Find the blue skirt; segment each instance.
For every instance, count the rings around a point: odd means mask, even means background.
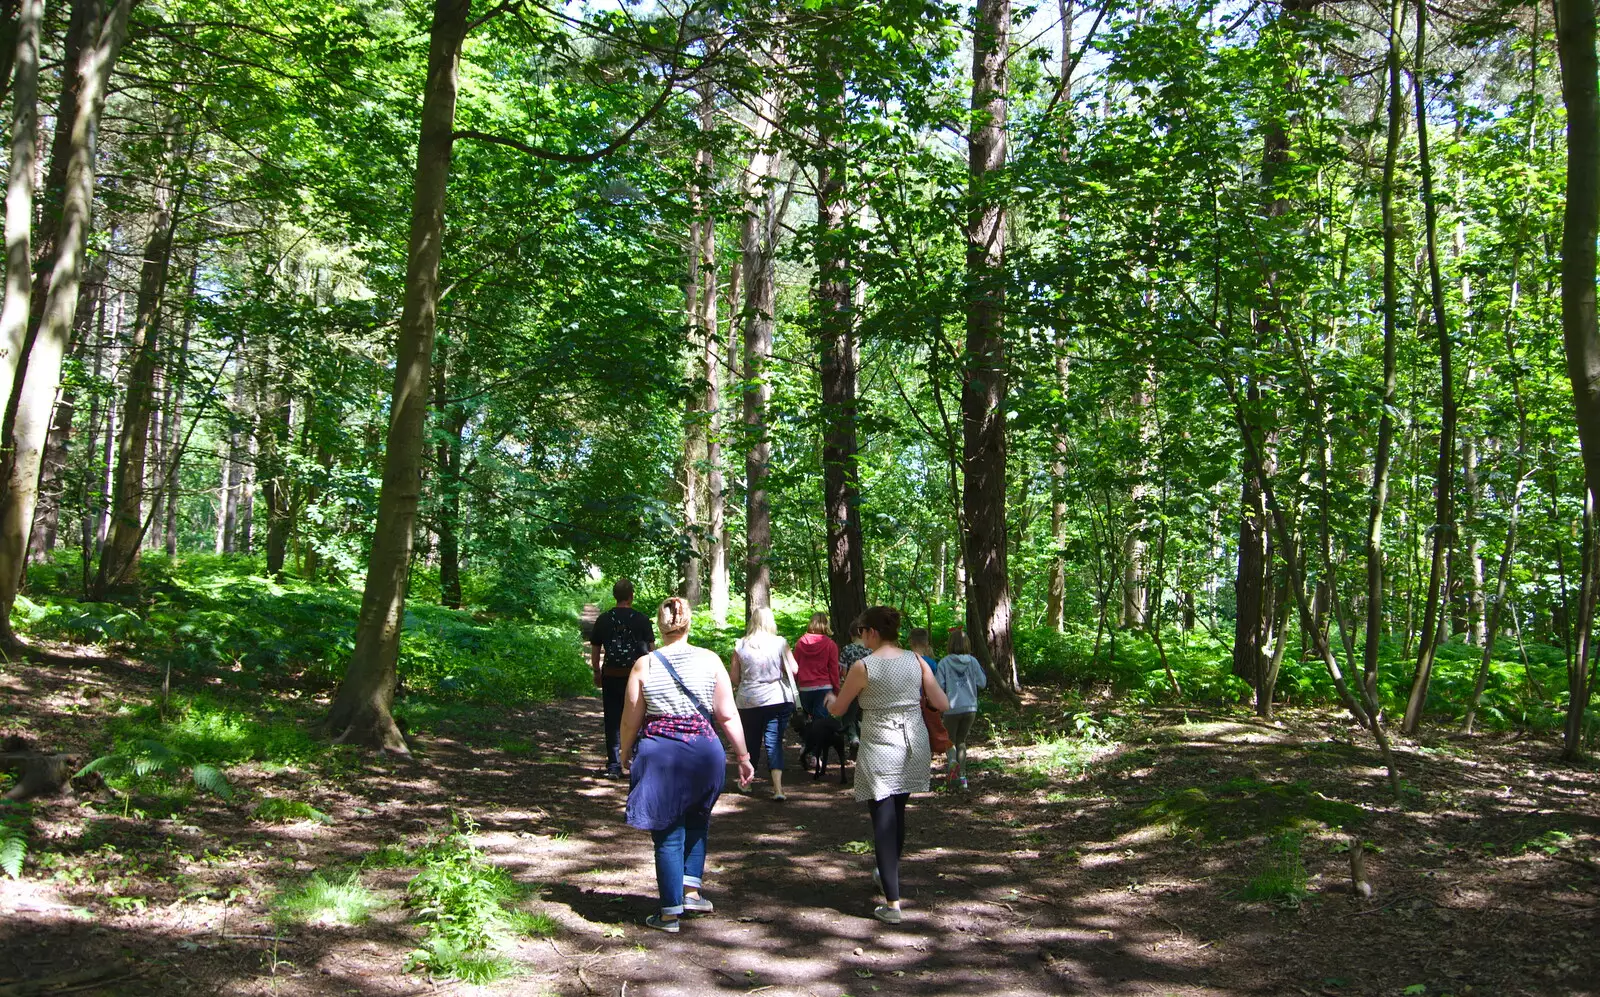
[[[631,769],[631,785],[626,807],[626,822],[633,827],[651,831],[670,829],[690,819],[699,824],[708,820],[725,780],[726,756],[722,744],[702,718],[655,717],[645,726]]]

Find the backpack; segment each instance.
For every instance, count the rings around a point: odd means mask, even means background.
[[[636,633],[619,618],[615,609],[611,610],[610,631],[602,645],[604,652],[602,672],[614,675],[626,674],[632,667],[635,661],[646,653],[646,646],[638,637]]]

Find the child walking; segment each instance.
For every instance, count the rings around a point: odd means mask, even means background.
[[[952,627],[949,634],[947,655],[938,662],[935,674],[949,701],[949,708],[942,716],[952,743],[947,753],[948,786],[966,789],[968,785],[965,769],[967,742],[977,714],[978,704],[978,690],[986,686],[987,678],[980,662],[971,654],[968,640],[962,628]]]

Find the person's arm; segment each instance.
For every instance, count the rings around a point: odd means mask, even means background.
[[[621,726],[621,741],[620,745],[621,761],[624,774],[630,770],[634,746],[645,715],[645,707],[643,695],[643,685],[650,666],[649,657],[643,656],[635,663],[627,682]]]
[[[981,689],[987,687],[987,673],[979,663],[976,668],[976,688]]]
[[[943,712],[949,709],[949,700],[945,691],[925,661],[918,661],[922,668],[922,686],[923,694],[930,706],[939,711]]]
[[[755,773],[750,754],[744,739],[742,725],[739,720],[729,675],[719,661],[716,685],[713,696],[713,713],[726,739],[736,750],[739,770],[739,785],[747,788],[753,780]]]
[[[654,626],[653,622],[646,615],[643,629],[646,647],[647,652],[654,652],[657,648]]]
[[[591,663],[594,682],[597,688],[601,686],[601,666],[604,637],[605,616],[599,616],[591,632]]]
[[[737,649],[735,649],[730,656],[730,666],[726,669],[732,687],[737,687],[742,680],[742,663]]]
[[[867,682],[867,670],[864,663],[865,659],[860,659],[853,665],[843,682],[842,688],[837,694],[826,697],[824,706],[833,717],[841,717],[845,714],[858,695],[863,691]]]
[[[799,668],[797,660],[794,656],[792,648],[786,644],[784,652],[784,656],[788,669],[791,681],[797,685],[797,680]]]
[[[836,644],[830,640],[828,644],[829,646],[827,664],[827,671],[831,688],[834,693],[839,693],[841,684],[839,650]]]

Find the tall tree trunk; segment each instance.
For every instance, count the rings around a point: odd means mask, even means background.
[[[15,21],[14,53],[16,70],[11,128],[12,141],[5,210],[6,273],[4,299],[0,307],[0,386],[12,385],[27,336],[32,299],[32,230],[38,120],[38,87],[40,32],[44,0],[23,0]]]
[[[63,493],[70,460],[71,437],[76,414],[77,387],[64,384],[56,404],[41,463],[38,500],[29,537],[29,563],[39,563],[48,559],[56,544]],[[102,315],[107,271],[105,262],[102,258],[93,264],[84,282],[70,350],[73,357],[81,360],[88,349],[96,315]],[[92,443],[87,450],[92,455],[94,448]]]
[[[1150,620],[1148,587],[1146,582],[1149,571],[1146,535],[1150,525],[1143,508],[1150,495],[1149,478],[1151,469],[1148,449],[1151,406],[1153,401],[1150,391],[1151,370],[1147,367],[1140,370],[1131,394],[1131,405],[1137,442],[1138,462],[1129,496],[1130,515],[1123,541],[1123,564],[1121,626],[1125,629],[1147,628]]]
[[[1430,164],[1425,91],[1427,0],[1418,0],[1414,88],[1418,133],[1418,144],[1432,316],[1439,345],[1441,376],[1441,422],[1435,485],[1435,518],[1428,592],[1417,664],[1402,727],[1406,734],[1415,733],[1425,706],[1438,639],[1441,594],[1449,553],[1454,545],[1454,468],[1457,403],[1455,398],[1451,341],[1446,314],[1437,238],[1437,210]]]
[[[9,352],[8,366],[1,371],[10,375],[8,400],[0,427],[0,447],[5,448],[0,463],[0,480],[10,472],[11,443],[22,381],[30,353],[42,320],[66,211],[68,170],[73,157],[77,120],[83,100],[83,71],[86,54],[91,58],[102,22],[103,0],[72,0],[69,22],[63,45],[62,71],[50,157],[43,181],[43,195],[33,240],[33,282],[26,328],[19,348]],[[92,140],[96,129],[92,125],[85,134]]]
[[[695,250],[699,262],[698,323],[704,338],[704,368],[707,374],[704,406],[708,420],[706,451],[706,529],[705,546],[709,553],[709,600],[712,619],[719,627],[726,623],[729,609],[730,587],[726,516],[726,478],[722,464],[723,437],[723,350],[718,313],[719,284],[716,251],[716,217],[704,207]],[[715,128],[715,107],[712,90],[708,83],[701,91],[700,127],[704,134]],[[712,153],[709,148],[700,148],[696,156],[697,186],[703,190],[709,188],[713,175]]]
[[[822,462],[830,618],[840,632],[867,608],[860,510],[858,455],[857,365],[858,359],[849,257],[852,238],[847,225],[847,151],[841,147],[839,132],[845,112],[845,87],[838,68],[830,63],[822,68],[825,81],[819,88],[819,146],[816,241],[817,280],[815,298],[820,346],[820,374],[823,425]]]
[[[1388,492],[1395,424],[1393,416],[1397,389],[1396,338],[1398,303],[1397,270],[1397,227],[1394,209],[1395,176],[1399,145],[1404,124],[1403,95],[1400,85],[1400,0],[1391,0],[1387,60],[1388,112],[1384,165],[1380,193],[1383,247],[1383,380],[1378,441],[1374,459],[1366,541],[1366,611],[1362,685],[1367,700],[1376,701],[1380,643],[1383,633],[1384,564],[1383,559],[1383,522]]]
[[[38,334],[28,354],[11,408],[11,454],[0,502],[0,641],[15,644],[8,619],[23,577],[29,530],[32,524],[42,452],[61,378],[62,362],[76,317],[86,244],[92,219],[95,167],[96,132],[109,78],[124,38],[131,0],[116,0],[98,28],[93,46],[85,48],[75,70],[80,84],[77,113],[74,117],[59,240]]]
[[[463,436],[466,423],[466,411],[462,405],[449,403],[447,366],[450,359],[447,340],[441,340],[438,345],[434,386],[434,407],[439,416],[442,430],[436,444],[435,461],[436,465],[435,488],[438,505],[436,526],[441,602],[446,608],[460,609],[462,604],[460,569],[460,544]],[[466,354],[462,352],[455,360],[458,365],[464,363]]]
[[[100,602],[126,585],[137,582],[139,549],[146,527],[144,512],[147,453],[152,416],[156,409],[156,379],[160,334],[175,231],[180,217],[184,183],[181,175],[180,150],[174,121],[167,136],[168,169],[152,185],[153,204],[137,296],[129,371],[112,498],[111,531],[101,557],[91,597]]]
[[[681,460],[681,498],[684,529],[679,560],[680,578],[678,592],[694,608],[702,602],[702,575],[705,534],[701,521],[706,489],[706,452],[709,433],[705,386],[711,374],[706,364],[709,344],[700,325],[701,262],[699,250],[702,226],[711,222],[693,216],[687,241],[688,273],[685,288],[685,314],[689,337],[686,373],[689,389],[685,400],[683,450]],[[702,197],[697,186],[691,184],[691,200],[697,217]]]
[[[245,408],[245,362],[241,354],[235,357],[231,405],[229,413],[229,434],[222,460],[222,483],[219,510],[217,554],[230,554],[237,552],[238,518],[240,498],[243,487],[243,467],[242,454],[244,442],[240,426]],[[240,354],[244,352],[241,344]]]
[[[1572,384],[1585,476],[1585,523],[1592,526],[1600,485],[1600,334],[1597,330],[1596,297],[1596,238],[1600,223],[1600,99],[1597,94],[1596,11],[1589,0],[1557,0],[1557,40],[1562,72],[1562,92],[1567,121],[1566,199],[1563,218],[1561,277],[1562,325],[1569,377]],[[1578,619],[1577,651],[1569,665],[1569,702],[1564,734],[1564,757],[1575,758],[1581,748],[1584,717],[1590,695],[1590,652],[1596,598],[1600,591],[1600,555],[1591,535],[1585,535]]]
[[[176,357],[170,366],[175,372],[172,404],[170,414],[172,447],[167,466],[165,551],[169,557],[176,557],[178,550],[178,533],[181,492],[181,465],[184,448],[181,438],[183,419],[183,408],[188,372],[187,364],[190,343],[195,323],[195,311],[186,307],[183,329]],[[184,301],[188,304],[193,301],[198,271],[198,255],[191,263]]]
[[[292,523],[290,503],[291,484],[289,479],[287,456],[291,428],[292,410],[288,371],[279,369],[275,363],[263,363],[262,391],[263,405],[260,417],[260,456],[258,464],[265,510],[267,514],[266,569],[275,578],[283,577]]]
[[[1066,532],[1066,461],[1069,445],[1065,418],[1061,418],[1053,436],[1053,460],[1051,464],[1051,537],[1052,551],[1047,582],[1046,607],[1046,624],[1057,632],[1064,630],[1066,579],[1064,549]],[[1061,34],[1060,89],[1063,119],[1070,122],[1072,111],[1072,73],[1074,68],[1073,35],[1077,0],[1058,0]],[[1063,399],[1069,396],[1069,361],[1066,353],[1070,315],[1070,290],[1064,286],[1058,293],[1057,323],[1054,334],[1056,377]],[[1071,204],[1063,192],[1057,213],[1060,230],[1060,246],[1063,254],[1069,251],[1069,235],[1072,218]],[[1068,162],[1072,151],[1064,144],[1060,151],[1061,161]]]
[[[19,43],[28,29],[26,18],[30,15],[23,9],[28,0],[0,0],[0,103],[14,87],[12,75],[19,52]],[[39,14],[35,11],[32,29],[35,33],[33,44],[33,55],[37,71],[37,34],[39,27]],[[42,11],[42,0],[39,5]]]
[[[412,206],[406,279],[396,350],[396,369],[376,526],[352,656],[328,717],[327,728],[339,741],[409,753],[391,712],[396,684],[398,654],[420,484],[431,357],[440,289],[439,276],[446,190],[450,171],[459,58],[466,33],[471,0],[435,0]]]
[[[771,542],[771,509],[766,487],[771,449],[765,417],[772,393],[765,369],[771,357],[776,306],[775,252],[783,208],[775,188],[780,156],[768,147],[779,110],[776,95],[769,92],[760,98],[754,136],[755,150],[744,179],[745,213],[741,235],[744,285],[743,418],[746,440],[746,534],[745,582],[747,611],[770,606],[771,582],[769,561]]]
[[[977,0],[972,65],[972,124],[969,136],[969,204],[966,237],[966,340],[962,375],[963,457],[963,504],[966,532],[966,564],[969,575],[968,632],[999,691],[1015,694],[1020,685],[1012,642],[1012,603],[1007,565],[1006,494],[1006,407],[1008,391],[1004,341],[1006,293],[1005,254],[1006,215],[1001,196],[994,190],[1006,165],[1007,63],[1011,22],[1011,0]]]

